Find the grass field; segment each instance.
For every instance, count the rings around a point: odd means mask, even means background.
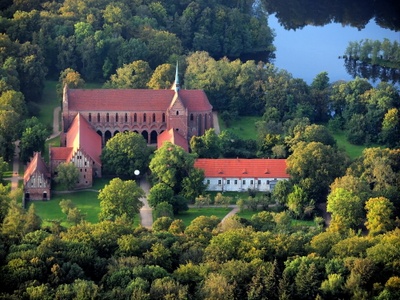
[[[48,163],[49,161],[49,146],[51,145],[53,147],[59,147],[60,145],[60,136],[58,136],[54,138],[46,141],[45,144],[43,156],[45,161]]]
[[[225,124],[219,116],[219,123],[221,131],[226,130],[232,132],[242,139],[252,139],[257,140],[257,130],[254,124],[262,118],[258,117],[250,116],[243,117],[243,116],[237,118],[234,123],[236,123],[230,127],[228,129]],[[354,145],[348,142],[346,137],[345,132],[341,131],[340,132],[332,133],[339,147],[340,148],[344,149],[351,159],[354,159],[362,155],[363,150],[368,146],[358,145]],[[373,145],[367,147],[373,147]]]
[[[98,193],[89,191],[80,191],[80,192],[64,194],[60,194],[52,195],[51,201],[31,201],[29,205],[34,204],[38,215],[40,216],[43,222],[43,226],[46,226],[52,224],[48,221],[55,220],[62,220],[61,225],[68,226],[72,225],[67,222],[66,215],[62,213],[59,204],[60,201],[64,199],[66,200],[70,200],[80,209],[82,213],[86,214],[85,220],[92,223],[98,223],[98,214],[100,211],[100,206],[98,198]]]
[[[41,217],[44,222],[44,226],[50,225],[49,220],[61,220],[63,226],[69,226],[72,225],[66,222],[66,215],[62,213],[59,204],[62,199],[71,200],[86,216],[85,220],[94,223],[98,223],[98,214],[100,211],[100,206],[98,198],[98,192],[92,191],[74,191],[73,193],[57,194],[53,195],[50,201],[33,201],[29,203],[35,203],[37,214]],[[100,190],[109,182],[110,178],[96,178],[92,190]],[[134,220],[137,226],[139,223],[139,217],[138,220]]]
[[[61,105],[61,100],[57,96],[56,89],[57,81],[53,81],[47,80],[45,83],[45,87],[43,93],[42,99],[38,104],[40,110],[38,116],[37,116],[40,121],[48,127],[52,129],[53,121],[53,114],[54,108]]]
[[[256,140],[257,138],[257,131],[255,126],[255,122],[259,121],[261,119],[260,117],[250,116],[243,116],[236,119],[235,118],[234,124],[228,128],[227,128],[225,124],[219,116],[219,123],[221,131],[223,130],[227,130],[234,133],[236,135],[240,138],[243,139],[252,139]]]
[[[365,146],[354,145],[350,143],[349,143],[344,132],[342,130],[341,132],[333,133],[333,135],[337,143],[338,147],[344,149],[351,159],[354,159],[362,155],[363,150],[367,147]]]
[[[185,226],[188,226],[191,222],[194,219],[200,216],[205,216],[209,217],[211,216],[215,216],[221,219],[227,215],[231,210],[231,208],[211,207],[205,207],[201,208],[191,208],[187,211],[176,216],[175,215],[175,219],[180,219],[184,222]]]

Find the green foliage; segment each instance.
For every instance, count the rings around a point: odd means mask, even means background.
[[[0,156],[0,183],[4,182],[3,181],[3,174],[8,170],[8,166],[7,162],[4,161],[3,157]],[[1,185],[3,186],[2,183]]]
[[[171,187],[163,183],[157,183],[150,189],[148,197],[148,202],[151,207],[155,208],[159,203],[163,202],[172,203],[173,201],[174,193]]]
[[[105,88],[136,88],[134,89],[146,88],[147,82],[149,81],[151,74],[151,70],[147,62],[141,60],[130,63],[131,64],[126,64],[122,67],[117,69],[115,74],[111,75],[110,80],[105,83]]]
[[[74,188],[79,177],[79,171],[73,163],[62,163],[57,166],[56,171],[57,171],[57,175],[55,179],[56,182],[64,186],[68,190],[70,190]]]
[[[175,69],[173,65],[171,64],[164,64],[157,66],[157,67],[154,71],[147,85],[150,89],[166,89],[171,87],[174,81]]]
[[[392,202],[386,198],[382,197],[376,198],[370,198],[365,204],[365,208],[367,212],[366,216],[367,220],[365,224],[368,230],[369,230],[369,234],[374,235],[384,233],[393,229],[394,223],[393,216],[394,206]]]
[[[190,145],[191,150],[198,155],[199,158],[219,158],[221,150],[220,149],[219,140],[218,136],[213,128],[206,130],[203,136],[194,136],[191,138]]]
[[[140,187],[136,185],[135,181],[130,180],[124,181],[118,178],[115,178],[101,190],[98,196],[100,203],[101,211],[99,215],[99,220],[116,220],[116,218],[126,215],[129,221],[133,221],[135,216],[139,213],[139,211],[143,204],[139,199],[144,196],[144,191]]]
[[[175,195],[180,195],[186,198],[195,200],[193,199],[204,192],[205,188],[203,183],[204,177],[204,173],[194,168],[194,155],[186,152],[180,147],[167,142],[160,148],[156,150],[155,154],[150,163],[150,169],[158,182],[166,184],[173,189]]]
[[[24,130],[23,130],[20,142],[20,156],[22,161],[26,163],[33,155],[34,152],[43,152],[46,139],[49,135],[47,128],[42,124],[39,121],[36,117],[32,117],[24,122]]]
[[[118,133],[108,141],[102,151],[101,159],[103,168],[105,173],[115,175],[124,178],[133,178],[135,170],[139,170],[141,174],[144,174],[148,167],[150,151],[145,140],[142,135],[134,132],[127,132],[125,133]]]
[[[333,181],[336,178],[343,175],[345,167],[347,163],[346,157],[340,152],[328,145],[325,145],[319,142],[312,142],[308,143],[300,142],[296,144],[292,154],[287,160],[288,172],[291,176],[292,181],[298,184],[307,194],[309,200],[322,201],[327,194],[329,186]],[[337,162],[341,162],[339,166]]]
[[[166,217],[172,219],[174,215],[173,206],[167,202],[159,202],[154,208],[153,215],[155,219]]]
[[[340,230],[338,231],[346,230],[349,228],[354,228],[360,224],[364,214],[363,208],[364,204],[360,197],[350,191],[346,190],[342,188],[337,188],[330,193],[328,197],[327,207],[327,211],[332,214],[332,222],[330,228],[333,230]]]
[[[79,223],[83,220],[84,220],[85,214],[82,213],[75,205],[71,200],[60,200],[59,204],[63,213],[67,215],[67,220],[75,225]]]
[[[174,220],[167,216],[161,216],[161,214],[158,214],[159,216],[154,223],[153,222],[152,229],[155,231],[168,231],[173,221]]]

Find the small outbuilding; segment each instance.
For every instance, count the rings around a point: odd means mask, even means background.
[[[34,200],[50,200],[50,194],[51,182],[50,173],[47,166],[42,157],[40,152],[34,152],[33,157],[27,167],[24,174],[24,195],[25,201]]]

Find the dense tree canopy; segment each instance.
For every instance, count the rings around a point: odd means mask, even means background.
[[[166,141],[163,146],[155,151],[155,154],[150,163],[150,169],[156,181],[157,182],[162,183],[168,186],[173,190],[174,194],[183,196],[189,200],[194,201],[195,197],[203,193],[205,187],[203,182],[204,178],[204,173],[200,170],[194,169],[194,162],[195,156],[186,152],[180,147]]]
[[[306,192],[308,194],[309,200],[323,201],[327,195],[329,186],[334,180],[336,178],[342,175],[347,164],[347,159],[344,154],[336,150],[329,145],[325,145],[319,142],[312,142],[308,143],[302,142],[298,142],[294,148],[292,153],[287,160],[288,172],[291,176],[291,180],[300,185]]]
[[[79,176],[79,171],[76,167],[72,162],[68,163],[62,163],[58,165],[56,171],[57,171],[57,175],[55,179],[56,182],[63,186],[68,190],[72,190],[76,185],[77,180],[78,182]]]
[[[123,181],[119,178],[115,178],[99,192],[99,196],[101,211],[99,215],[99,220],[114,220],[118,217],[126,215],[129,220],[133,220],[138,213],[143,204],[139,199],[144,196],[144,191],[132,180]]]
[[[101,157],[103,168],[105,174],[110,174],[125,178],[133,178],[135,174],[136,169],[142,174],[144,174],[148,168],[149,158],[151,150],[149,149],[145,140],[142,135],[134,132],[126,132],[122,133],[118,133],[108,141],[102,151]]]

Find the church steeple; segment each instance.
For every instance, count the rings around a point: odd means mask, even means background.
[[[174,88],[175,92],[178,92],[180,88],[179,78],[178,69],[178,61],[176,64],[176,70],[175,77]]]

